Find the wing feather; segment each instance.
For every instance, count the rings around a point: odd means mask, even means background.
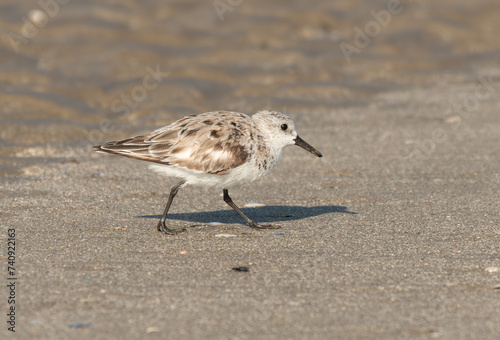
[[[96,151],[111,153],[162,164],[181,167],[186,169],[220,175],[227,174],[233,169],[244,164],[250,156],[249,146],[253,137],[249,132],[253,124],[251,118],[245,115],[233,112],[220,111],[207,113],[197,116],[188,116],[172,124],[145,135],[109,142],[95,147]]]

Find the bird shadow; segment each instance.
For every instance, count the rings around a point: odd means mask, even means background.
[[[311,207],[295,206],[268,206],[249,208],[241,208],[242,212],[257,223],[269,222],[292,221],[325,214],[334,213],[357,214],[348,210],[345,206],[329,206],[315,206]],[[189,221],[189,222],[206,223],[216,222],[223,223],[234,223],[247,224],[233,209],[225,209],[222,210],[202,212],[182,213],[176,213],[168,214],[167,219]],[[162,215],[144,215],[136,217],[143,218],[160,219]]]

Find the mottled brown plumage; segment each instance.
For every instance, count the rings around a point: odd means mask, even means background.
[[[190,170],[201,171],[206,173],[222,175],[247,162],[251,151],[248,146],[253,146],[254,132],[250,134],[248,131],[255,131],[254,122],[247,116],[239,113],[223,111],[217,111],[186,117],[170,125],[147,134],[130,138],[108,142],[95,148],[96,150],[167,165],[183,167]],[[259,150],[265,150],[263,139],[259,132],[257,146]]]

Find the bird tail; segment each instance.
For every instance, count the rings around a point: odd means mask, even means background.
[[[102,145],[96,145],[98,146],[93,146],[93,151],[103,153],[107,153],[106,151],[102,149]]]

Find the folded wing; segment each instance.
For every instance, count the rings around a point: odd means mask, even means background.
[[[145,135],[108,142],[102,145],[94,147],[96,151],[116,154],[146,161],[184,168],[191,170],[220,175],[227,174],[233,169],[245,163],[249,157],[249,150],[244,146],[249,145],[248,137],[244,132],[244,125],[249,123],[245,116],[229,112],[224,112],[225,119],[221,119],[221,111],[202,115],[186,117],[170,125]],[[234,119],[227,120],[227,114],[235,114]]]

